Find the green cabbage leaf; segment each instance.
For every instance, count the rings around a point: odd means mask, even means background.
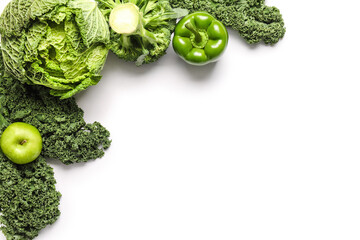
[[[50,94],[64,98],[68,98],[92,85],[96,85],[101,78],[100,73],[106,60],[108,49],[105,45],[109,42],[110,36],[108,24],[94,0],[13,0],[6,7],[0,17],[1,46],[5,70],[23,83],[46,86],[51,89]]]

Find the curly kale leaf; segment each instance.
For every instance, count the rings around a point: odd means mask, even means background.
[[[84,162],[90,159],[96,159],[102,157],[104,154],[104,149],[107,149],[110,145],[109,134],[108,130],[103,127],[99,122],[95,122],[91,124],[87,124],[76,130],[68,135],[61,134],[61,139],[58,134],[52,134],[47,137],[45,141],[43,153],[46,156],[51,158],[60,159],[63,163],[68,164],[79,162]]]
[[[41,86],[32,86],[23,84],[9,76],[5,76],[3,71],[0,76],[0,131],[13,122],[26,122],[36,127],[41,133],[43,140],[43,146],[42,155],[47,158],[51,158],[58,159],[64,163],[69,164],[79,162],[85,162],[91,159],[101,158],[104,154],[104,150],[110,146],[109,131],[98,122],[87,124],[83,118],[84,114],[82,109],[79,108],[74,98],[70,98],[62,100],[49,94],[49,90]]]
[[[33,162],[23,165],[18,165],[13,163],[6,158],[0,150],[0,218],[1,230],[4,234],[7,240],[30,240],[34,238],[38,235],[39,231],[48,225],[54,223],[60,215],[59,206],[61,194],[55,188],[56,181],[54,177],[53,169],[46,163],[45,159],[41,156]]]
[[[264,0],[170,0],[171,5],[174,7],[179,7],[187,9],[191,12],[198,11],[205,11],[213,15],[225,25],[238,31],[243,38],[249,43],[252,44],[257,43],[262,41],[266,44],[276,44],[284,35],[286,30],[284,26],[284,21],[280,12],[276,7],[270,7],[265,5]]]

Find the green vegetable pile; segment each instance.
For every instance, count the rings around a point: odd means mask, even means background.
[[[46,159],[57,159],[66,164],[85,162],[102,157],[111,143],[109,131],[98,122],[85,123],[83,110],[78,107],[73,95],[99,82],[101,78],[100,74],[110,49],[122,60],[135,62],[138,66],[156,61],[165,54],[170,44],[177,20],[191,12],[202,12],[184,18],[176,29],[173,45],[176,52],[186,61],[200,65],[217,60],[226,47],[228,39],[227,29],[222,25],[234,28],[250,44],[261,42],[268,44],[276,44],[285,34],[284,22],[279,10],[275,7],[267,7],[263,0],[23,0],[12,0],[6,7],[0,18],[1,49],[0,54],[0,135],[7,139],[3,132],[11,123],[18,122],[27,123],[35,127],[41,133],[42,147],[32,159],[22,166],[11,162],[0,149],[0,228],[8,240],[30,240],[36,237],[41,229],[55,222],[60,215],[59,206],[61,194],[56,190],[53,169],[46,163]]]
[[[206,11],[215,17],[226,26],[231,27],[239,32],[242,37],[249,43],[252,44],[257,43],[262,41],[267,44],[275,44],[284,36],[285,32],[284,21],[280,12],[276,7],[270,7],[265,5],[265,0],[169,0],[173,7],[179,7],[187,9],[191,12],[200,11]]]

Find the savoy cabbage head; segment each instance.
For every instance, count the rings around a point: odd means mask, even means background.
[[[108,23],[102,14],[94,0],[12,0],[6,7],[0,17],[1,46],[5,70],[23,83],[41,85],[51,88],[50,94],[64,98],[68,98],[92,85],[96,85],[101,78],[100,72],[105,62],[108,52],[106,45],[110,38]]]

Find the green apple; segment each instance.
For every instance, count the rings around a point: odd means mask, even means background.
[[[1,136],[0,141],[0,146],[2,151],[9,159],[15,163],[20,164],[25,164],[31,162],[37,158],[40,154],[42,149],[42,138],[38,129],[31,125],[26,123],[20,122],[15,122],[8,126],[4,131]]]

